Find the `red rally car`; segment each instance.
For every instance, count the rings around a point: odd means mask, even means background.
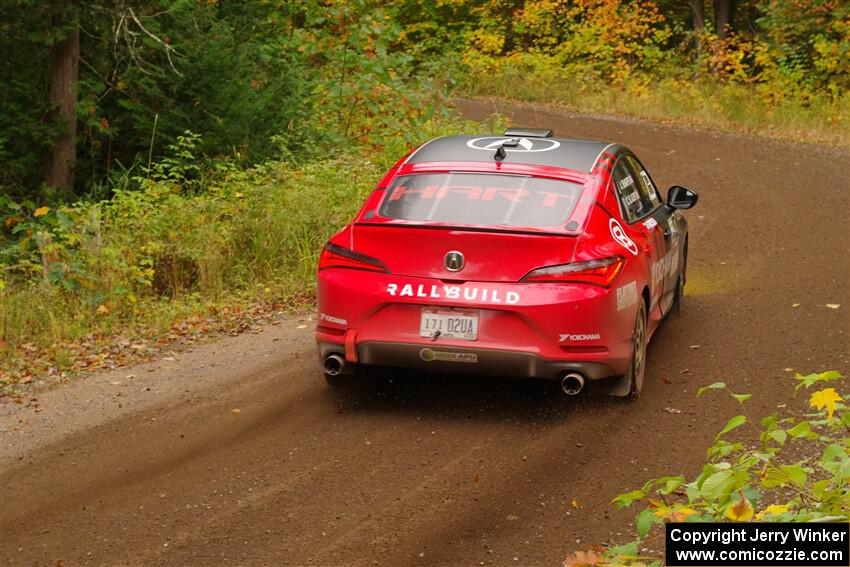
[[[645,167],[631,151],[619,144],[554,138],[549,130],[511,129],[503,135],[460,135],[431,139],[401,159],[387,172],[351,223],[331,238],[321,255],[318,268],[318,312],[316,336],[326,380],[333,385],[341,383],[360,364],[559,380],[566,394],[578,394],[588,381],[598,382],[612,395],[638,396],[644,381],[647,343],[665,315],[679,306],[686,280],[688,228],[680,210],[694,207],[699,196],[682,185],[671,187],[665,204]]]

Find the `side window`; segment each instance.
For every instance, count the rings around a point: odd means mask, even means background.
[[[650,210],[654,209],[662,204],[662,200],[657,190],[651,180],[647,172],[640,162],[633,155],[627,155],[625,158],[631,167],[638,175],[638,182],[642,196],[646,199],[650,206]]]
[[[619,199],[626,218],[627,222],[631,222],[642,216],[650,210],[650,204],[644,197],[641,192],[635,171],[627,164],[625,159],[622,158],[617,161],[612,174],[612,178],[615,190]]]

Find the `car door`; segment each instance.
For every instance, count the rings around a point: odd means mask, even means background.
[[[650,320],[659,320],[663,313],[658,307],[664,293],[663,260],[668,251],[662,228],[652,215],[658,207],[644,190],[640,181],[639,170],[634,167],[635,160],[625,153],[617,160],[612,173],[612,181],[620,206],[621,213],[629,231],[637,232],[643,237],[638,240],[644,241],[643,252],[647,258],[650,280],[650,303],[649,316]]]
[[[684,233],[680,228],[681,222],[681,213],[675,211],[671,212],[665,208],[663,200],[645,167],[633,154],[627,154],[626,159],[632,168],[637,174],[637,180],[640,191],[650,204],[652,211],[647,217],[658,224],[658,230],[664,242],[664,253],[658,266],[654,268],[655,276],[661,283],[662,288],[660,302],[662,312],[666,313],[672,306],[675,296],[676,287],[681,266],[681,262]]]

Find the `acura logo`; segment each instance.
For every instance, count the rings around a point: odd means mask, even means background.
[[[450,251],[445,255],[444,260],[444,264],[447,270],[453,272],[457,272],[463,269],[465,262],[464,257],[462,253],[458,251]]]
[[[503,148],[508,152],[541,152],[553,150],[561,146],[559,141],[548,138],[536,138],[532,139],[526,138],[496,137],[482,137],[469,140],[466,145],[472,149],[490,151],[495,151],[507,141],[516,141],[515,145],[507,145]]]

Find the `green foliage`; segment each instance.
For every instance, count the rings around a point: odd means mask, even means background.
[[[652,535],[654,526],[662,526],[665,521],[750,521],[803,522],[828,519],[845,520],[850,512],[850,408],[846,400],[848,393],[841,394],[829,387],[812,392],[809,397],[809,407],[815,410],[802,418],[774,413],[755,423],[746,411],[745,403],[749,396],[732,393],[724,383],[720,382],[699,389],[698,395],[711,391],[727,391],[744,409],[744,414],[732,417],[716,436],[714,444],[707,450],[707,461],[698,475],[691,479],[680,476],[667,476],[647,481],[642,488],[617,496],[612,502],[623,509],[639,503],[647,505],[635,518],[635,528],[639,537],[634,550],[659,534]],[[796,374],[797,390],[820,387],[823,383],[843,378],[838,372],[824,372],[804,376]],[[615,547],[606,551],[604,561],[625,565],[644,565],[653,558],[637,558],[637,553],[627,554]],[[739,440],[729,441],[727,435],[748,424],[756,439],[735,433]]]
[[[460,88],[465,94],[565,104],[579,111],[618,113],[705,126],[760,132],[795,139],[847,144],[850,125],[850,6],[835,0],[758,1],[738,7],[738,25],[723,39],[709,32],[691,30],[688,14],[671,2],[622,2],[615,0],[529,0],[516,12],[513,27],[495,30],[486,22],[471,23],[470,41],[463,54],[466,71],[460,76]]]
[[[52,207],[39,207],[31,201],[16,202],[0,195],[0,265],[0,344],[0,360],[21,360],[35,349],[55,361],[69,342],[94,333],[103,337],[124,327],[155,323],[155,316],[190,313],[195,305],[232,297],[294,299],[302,303],[311,301],[317,257],[329,236],[349,221],[390,163],[411,148],[400,136],[388,141],[386,149],[356,150],[299,164],[283,159],[244,169],[234,161],[199,162],[193,153],[203,140],[187,131],[159,162],[124,176],[109,199]],[[436,135],[481,129],[480,125],[445,118],[420,122],[408,133],[423,140]]]
[[[269,159],[310,160],[352,145],[384,146],[388,138],[400,136],[410,144],[415,123],[432,116],[443,85],[471,94],[565,103],[581,110],[615,112],[842,142],[850,121],[850,5],[839,0],[755,0],[738,3],[731,33],[722,37],[707,30],[695,30],[686,2],[627,0],[399,0],[391,3],[363,0],[269,2],[265,0],[187,2],[180,0],[69,3],[11,0],[0,7],[0,45],[11,56],[0,62],[6,86],[0,93],[0,187],[16,198],[56,203],[60,197],[41,185],[47,153],[62,127],[53,120],[48,101],[51,47],[79,21],[81,42],[78,109],[77,195],[107,197],[126,175],[169,153],[169,149],[187,129],[201,135],[194,156],[205,158],[227,156],[246,167]]]
[[[283,156],[296,162],[329,155],[339,147],[360,144],[385,145],[385,138],[400,136],[409,144],[415,137],[416,123],[433,116],[436,92],[424,88],[413,72],[411,55],[394,43],[401,33],[397,8],[368,0],[327,3],[311,0],[272,2],[253,0],[247,2],[160,0],[153,2],[96,2],[79,4],[77,11],[59,9],[59,4],[15,0],[0,7],[0,28],[5,52],[18,54],[0,63],[11,83],[0,94],[0,162],[3,172],[0,186],[17,198],[56,202],[57,198],[40,185],[44,157],[60,128],[50,117],[48,100],[50,48],[76,14],[82,31],[77,109],[79,121],[77,163],[77,195],[107,196],[129,171],[137,172],[153,158],[158,161],[187,129],[200,135],[193,153],[197,158],[227,157],[247,166]]]

